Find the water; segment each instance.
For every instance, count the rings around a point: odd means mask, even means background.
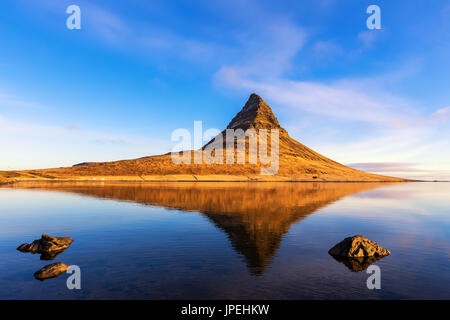
[[[450,183],[409,183],[393,184],[371,183],[238,183],[62,184],[20,185],[14,188],[0,188],[0,299],[399,299],[450,299]],[[369,290],[366,285],[367,271],[354,272],[327,254],[328,249],[346,237],[360,233],[390,250],[391,255],[375,262],[381,271],[381,290]],[[53,261],[41,261],[39,256],[16,251],[18,245],[40,238],[41,233],[75,238],[73,244]],[[81,267],[82,290],[68,290],[66,286],[67,274],[41,282],[33,277],[33,273],[48,263],[60,262]]]

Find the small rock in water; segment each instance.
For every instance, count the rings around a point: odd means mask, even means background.
[[[34,277],[39,280],[43,281],[47,279],[54,278],[64,273],[68,270],[69,266],[61,262],[57,262],[59,263],[55,263],[47,265],[42,268],[36,272],[34,273]]]
[[[22,252],[26,252],[44,254],[54,258],[57,254],[55,253],[60,253],[69,247],[74,240],[69,237],[53,237],[43,233],[41,239],[35,240],[30,244],[22,244],[16,249]]]
[[[389,255],[390,251],[382,247],[375,242],[368,239],[360,235],[355,236],[346,238],[342,241],[337,244],[327,252],[332,256],[345,257],[351,258],[364,257],[381,257]]]

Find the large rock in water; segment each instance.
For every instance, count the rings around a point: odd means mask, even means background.
[[[64,273],[68,270],[69,266],[61,262],[57,262],[59,263],[55,263],[47,265],[42,268],[36,272],[34,273],[34,277],[39,280],[43,281],[47,279],[54,278]]]
[[[30,244],[25,243],[20,246],[16,249],[22,252],[38,253],[44,255],[44,257],[48,257],[50,259],[42,259],[45,260],[50,260],[63,251],[69,247],[74,240],[69,237],[53,237],[46,234],[42,234],[41,239],[35,240]]]
[[[327,252],[332,256],[352,258],[367,257],[381,257],[389,255],[390,251],[382,247],[375,242],[368,239],[360,235],[355,236],[346,238],[342,241],[337,244]]]

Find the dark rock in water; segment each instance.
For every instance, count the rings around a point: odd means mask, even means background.
[[[377,257],[373,256],[369,257],[357,257],[353,258],[345,257],[333,256],[334,259],[339,262],[344,264],[348,269],[354,272],[358,272],[366,270],[372,263],[383,258],[383,256],[379,256]]]
[[[68,270],[69,266],[68,266],[61,262],[57,262],[59,263],[55,263],[47,265],[42,268],[36,272],[34,273],[34,277],[39,280],[43,281],[47,279],[54,278],[64,273]]]
[[[35,240],[30,244],[22,244],[16,249],[22,252],[38,253],[42,255],[40,260],[51,260],[55,258],[60,253],[67,249],[74,240],[69,237],[53,237],[43,233],[41,239]]]
[[[382,247],[375,242],[368,239],[360,235],[355,236],[346,238],[342,241],[337,244],[327,252],[332,256],[352,258],[367,257],[381,257],[389,255],[390,251]]]

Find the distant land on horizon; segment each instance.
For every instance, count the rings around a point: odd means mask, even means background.
[[[261,129],[279,129],[279,169],[275,175],[262,175],[260,169],[265,166],[260,163],[251,164],[247,161],[243,164],[177,164],[173,163],[170,153],[162,155],[144,157],[136,159],[107,162],[85,162],[69,167],[33,170],[9,171],[0,171],[0,183],[11,183],[25,181],[146,181],[305,181],[374,182],[398,182],[411,180],[378,175],[361,171],[345,166],[322,155],[307,147],[290,137],[286,130],[281,126],[271,109],[263,99],[256,94],[251,94],[244,107],[230,122],[226,129],[254,129],[257,133]],[[246,159],[249,157],[246,139]],[[215,152],[223,152],[226,151],[217,148]],[[209,145],[213,141],[209,141],[202,149]],[[192,156],[194,151],[188,151]]]

